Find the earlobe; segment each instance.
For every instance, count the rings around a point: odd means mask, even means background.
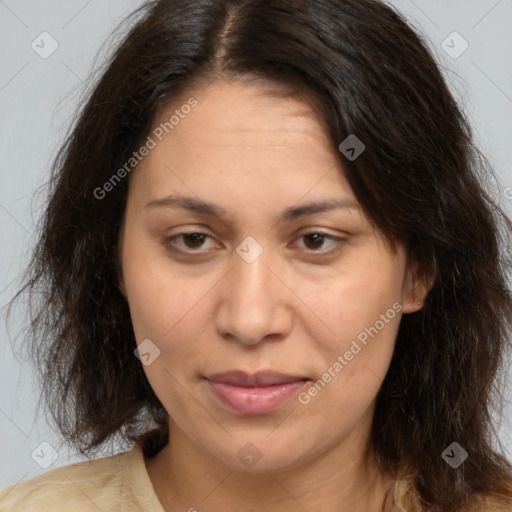
[[[119,280],[118,283],[118,288],[123,296],[126,298],[126,293],[123,281],[121,280]]]
[[[120,242],[117,249],[116,258],[116,264],[117,282],[117,286],[122,295],[126,298],[126,291],[124,281],[122,266],[121,255],[119,249],[121,241]]]
[[[126,298],[126,291],[124,282],[124,278],[122,272],[121,262],[118,259],[117,264],[117,287],[123,296]]]
[[[410,262],[408,266],[406,282],[404,292],[403,313],[411,313],[419,311],[423,308],[426,298],[434,283],[434,277],[427,274],[418,261],[415,260]]]

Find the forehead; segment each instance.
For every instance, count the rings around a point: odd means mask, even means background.
[[[156,126],[168,120],[173,113],[178,113],[192,96],[198,104],[178,122],[180,123],[172,129],[172,137],[177,144],[187,142],[198,150],[211,145],[221,145],[227,149],[241,144],[247,149],[251,147],[282,147],[284,143],[291,145],[300,138],[309,145],[315,144],[317,148],[331,145],[318,112],[313,105],[301,97],[285,95],[273,86],[251,83],[241,80],[220,80],[206,86],[198,86],[177,98],[161,112],[155,123]]]
[[[161,139],[140,164],[137,173],[146,188],[154,194],[165,185],[166,181],[182,178],[199,185],[214,182],[230,188],[247,186],[260,187],[265,185],[288,190],[292,187],[296,194],[304,194],[314,186],[329,189],[343,185],[343,171],[337,150],[313,104],[300,97],[277,95],[269,86],[237,81],[218,81],[206,86],[197,86],[176,98],[158,114],[152,129],[161,131]],[[196,103],[192,109],[188,107],[192,100]]]

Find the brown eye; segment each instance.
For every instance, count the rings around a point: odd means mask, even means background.
[[[326,238],[325,235],[318,233],[311,233],[313,234],[304,235],[303,237],[305,241],[307,241],[306,245],[308,249],[321,249],[321,247]]]
[[[324,255],[333,253],[339,250],[341,243],[345,241],[345,239],[331,235],[327,233],[321,232],[312,232],[301,235],[300,239],[304,239],[305,243],[305,248],[309,251],[315,253],[319,253],[319,255]],[[321,249],[327,239],[332,242],[327,248]]]
[[[207,235],[206,235],[202,233],[188,233],[181,236],[183,236],[183,240],[188,248],[200,248],[201,245],[204,244],[204,240]]]
[[[189,232],[185,233],[181,233],[168,237],[163,241],[166,248],[173,251],[190,252],[202,252],[198,249],[205,249],[204,247],[205,241],[213,238],[206,233],[198,232]],[[181,239],[182,243],[175,243]]]

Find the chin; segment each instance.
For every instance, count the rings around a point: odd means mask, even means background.
[[[284,472],[291,469],[304,462],[313,455],[314,449],[308,450],[298,439],[294,441],[290,435],[285,435],[286,439],[276,437],[273,441],[268,438],[270,429],[260,434],[251,434],[233,438],[228,445],[221,448],[211,454],[220,462],[236,470],[254,474],[266,472]],[[297,449],[298,445],[301,449],[300,453]]]

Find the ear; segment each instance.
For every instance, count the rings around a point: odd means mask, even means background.
[[[122,268],[121,255],[119,249],[119,244],[118,247],[116,251],[116,255],[115,259],[117,280],[117,286],[122,295],[126,298],[126,291],[124,282],[124,278]]]
[[[121,277],[118,281],[118,288],[123,296],[126,298],[126,292],[124,284],[124,281]]]
[[[407,266],[407,272],[404,283],[403,306],[403,313],[412,313],[420,310],[423,308],[426,298],[434,283],[434,273],[427,272],[413,256],[409,255]]]

